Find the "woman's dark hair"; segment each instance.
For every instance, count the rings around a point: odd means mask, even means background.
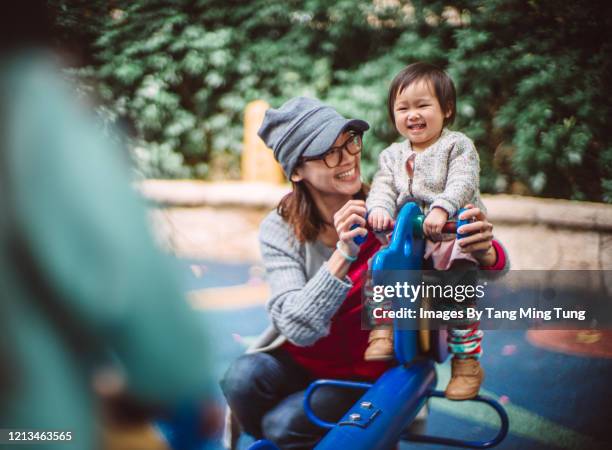
[[[300,243],[315,241],[325,223],[321,217],[304,181],[292,182],[292,191],[282,198],[277,207],[278,214],[288,223],[292,226],[295,235]],[[365,200],[370,187],[363,183],[358,193],[353,197],[356,199]]]
[[[450,116],[444,119],[444,126],[454,123],[456,111],[456,92],[454,84],[451,78],[440,68],[432,64],[422,62],[418,62],[409,65],[397,74],[390,86],[388,98],[388,111],[391,122],[395,125],[394,112],[394,106],[396,97],[405,89],[410,85],[419,81],[424,80],[431,84],[438,101],[442,110],[445,114],[450,111]]]

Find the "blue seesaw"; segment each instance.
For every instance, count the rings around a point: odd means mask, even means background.
[[[484,403],[493,408],[500,418],[501,424],[496,436],[487,441],[471,441],[447,437],[412,434],[406,430],[430,397],[444,398],[444,393],[435,390],[436,378],[434,362],[443,363],[448,357],[444,331],[429,331],[419,337],[420,330],[402,330],[396,321],[394,331],[395,357],[400,364],[388,370],[374,383],[334,380],[317,380],[308,387],[305,394],[304,405],[305,413],[314,424],[329,431],[314,449],[321,450],[349,449],[354,450],[382,450],[393,449],[401,440],[438,444],[457,447],[481,449],[494,447],[502,441],[508,433],[509,421],[505,409],[494,399],[479,395],[470,401]],[[390,245],[376,254],[373,260],[373,284],[378,285],[395,283],[393,277],[402,276],[402,280],[417,284],[421,282],[419,273],[422,268],[424,245],[422,226],[424,217],[417,204],[409,203],[403,207],[398,216]],[[364,395],[355,403],[337,423],[328,422],[317,417],[311,406],[312,395],[322,386],[332,386],[349,389],[357,389],[365,391]],[[260,439],[250,446],[248,450],[279,450],[272,442]],[[456,229],[467,222],[460,220],[456,224]],[[428,342],[424,346],[423,335]]]

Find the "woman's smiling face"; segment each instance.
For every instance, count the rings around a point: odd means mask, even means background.
[[[399,92],[394,103],[394,115],[395,125],[400,134],[410,141],[415,151],[422,151],[436,142],[440,135],[446,118],[450,117],[451,111],[444,112],[436,96],[432,84],[426,80],[419,80],[412,83]]]
[[[360,189],[362,184],[360,174],[360,153],[352,155],[345,147],[342,151],[342,157],[341,162],[337,167],[329,168],[322,159],[305,161],[298,166],[291,177],[291,180],[295,182],[304,181],[311,190],[313,189],[325,194],[349,196],[355,195]],[[332,147],[340,147],[353,137],[350,131],[345,131],[338,136]]]

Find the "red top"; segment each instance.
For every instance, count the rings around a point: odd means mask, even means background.
[[[495,239],[491,242],[496,252],[497,258],[495,263],[491,266],[480,267],[483,270],[491,270],[495,271],[504,269],[506,265],[506,255],[504,250],[502,246]]]
[[[302,347],[286,342],[282,348],[290,354],[296,362],[302,366],[315,378],[375,380],[379,377],[389,368],[396,364],[392,361],[386,362],[364,362],[364,353],[367,347],[370,330],[362,329],[362,293],[367,271],[367,261],[378,251],[380,244],[373,233],[369,233],[366,241],[362,245],[357,261],[353,262],[349,268],[347,275],[351,280],[353,285],[346,298],[332,319],[329,334],[308,347]]]

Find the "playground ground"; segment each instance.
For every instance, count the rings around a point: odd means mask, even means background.
[[[560,346],[555,334],[542,332],[508,331],[488,331],[485,336],[482,363],[486,373],[482,393],[496,398],[505,406],[510,418],[510,433],[499,449],[584,449],[609,448],[612,444],[608,420],[612,417],[612,398],[610,384],[612,377],[612,353],[609,348],[610,334],[577,332],[561,339],[565,344]],[[243,263],[225,263],[203,260],[183,260],[186,281],[193,307],[202,317],[202,324],[209,332],[215,353],[215,376],[220,378],[232,360],[241,354],[251,338],[266,327],[267,318],[263,303],[267,296],[267,287],[263,281],[261,266]],[[437,399],[431,402],[431,410],[426,429],[427,434],[435,434],[472,439],[481,439],[494,436],[497,419],[486,407],[467,402],[451,402]],[[443,388],[450,375],[450,366],[448,362],[438,367],[439,386]],[[402,444],[401,449],[411,448],[429,450],[445,448],[437,445],[413,444]],[[243,440],[243,449],[249,440]]]

